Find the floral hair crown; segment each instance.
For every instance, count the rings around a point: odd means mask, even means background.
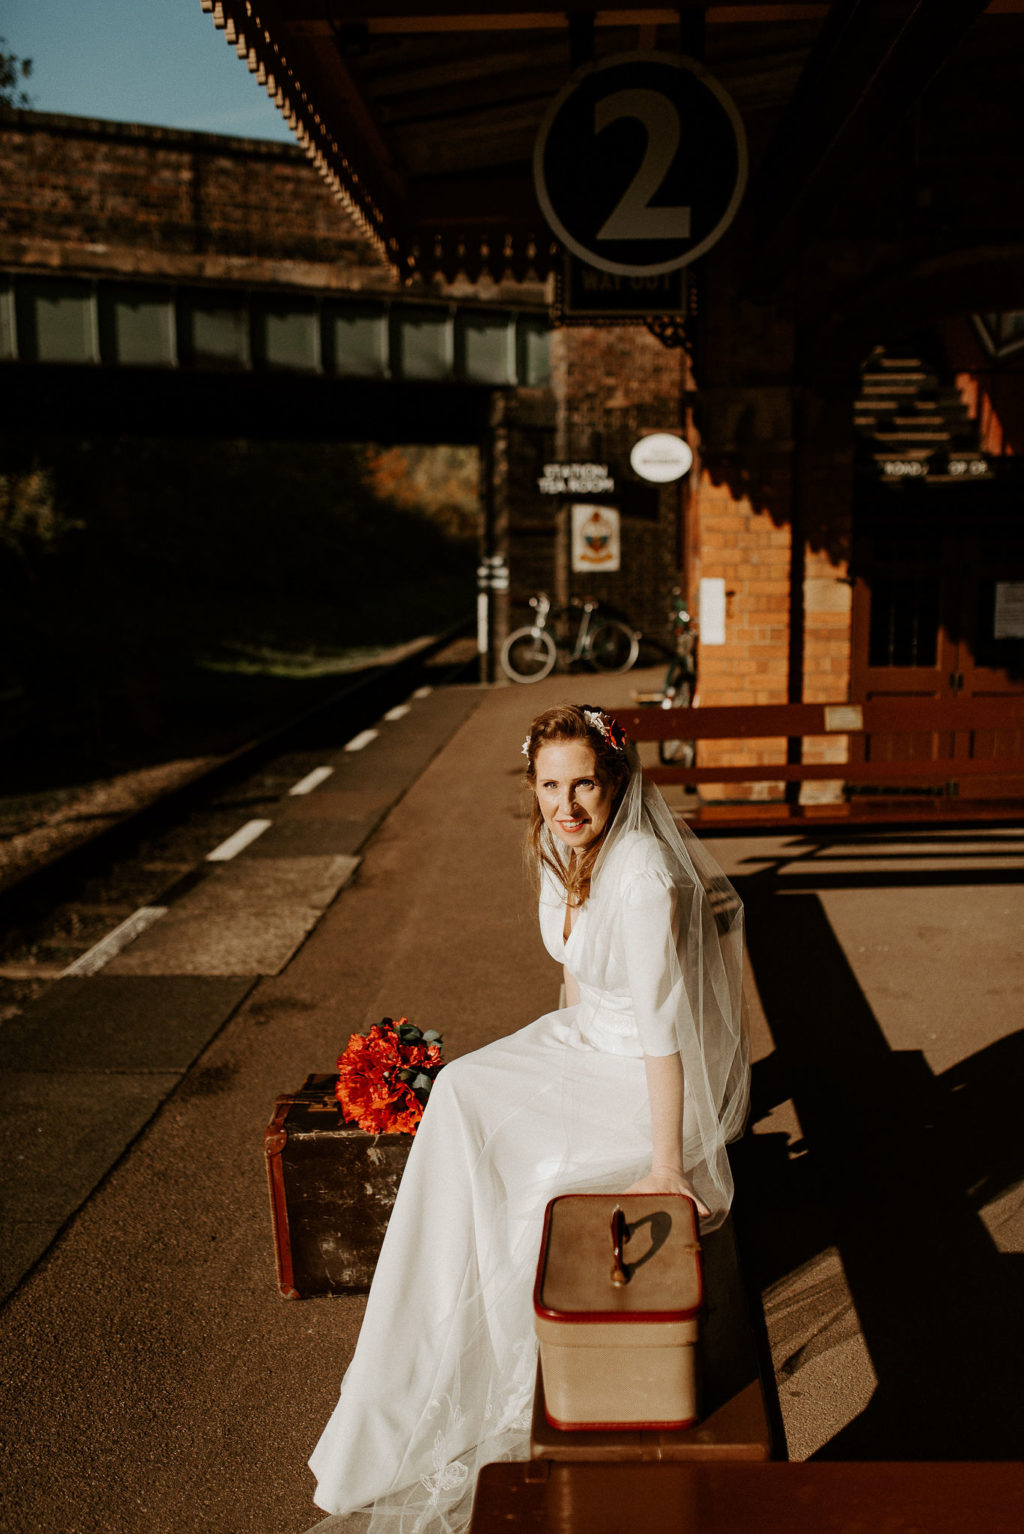
[[[596,731],[613,750],[623,752],[628,742],[628,737],[619,722],[599,708],[582,706],[583,717],[588,727]],[[529,757],[530,751],[531,736],[527,735],[521,747],[522,754]]]
[[[615,751],[623,752],[628,742],[628,737],[618,721],[601,709],[584,706],[582,710],[587,725],[598,732]]]

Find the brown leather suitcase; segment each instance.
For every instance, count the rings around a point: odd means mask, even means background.
[[[286,1299],[360,1291],[368,1289],[413,1138],[406,1133],[375,1136],[344,1122],[334,1095],[335,1075],[310,1075],[299,1092],[280,1096],[264,1135],[279,1291]]]

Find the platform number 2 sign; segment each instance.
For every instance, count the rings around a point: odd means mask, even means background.
[[[713,245],[731,223],[746,184],[746,138],[737,108],[723,87],[691,60],[667,54],[635,53],[614,56],[579,69],[550,105],[539,130],[534,153],[534,183],[544,215],[557,237],[580,259],[605,271],[632,276],[652,276],[685,266]]]

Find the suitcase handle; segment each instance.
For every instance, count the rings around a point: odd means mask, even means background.
[[[623,1259],[623,1246],[630,1236],[624,1212],[620,1206],[616,1206],[611,1218],[610,1230],[613,1262],[611,1273],[611,1283],[617,1287],[622,1287],[629,1282],[629,1274]]]

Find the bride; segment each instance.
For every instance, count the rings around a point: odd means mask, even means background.
[[[615,719],[596,706],[566,705],[537,716],[523,745],[533,798],[528,848],[539,878],[541,935],[550,954],[564,964],[566,1005],[509,1036],[447,1064],[436,1080],[408,1160],[369,1295],[357,1349],[343,1382],[340,1400],[309,1462],[317,1480],[316,1504],[336,1515],[316,1524],[316,1534],[455,1534],[468,1520],[477,1470],[490,1460],[526,1457],[536,1363],[531,1290],[546,1202],[565,1192],[684,1193],[694,1200],[706,1231],[726,1218],[733,1191],[726,1144],[742,1132],[748,1101],[748,1058],[741,1018],[742,912],[731,886],[691,832],[677,825],[657,788],[645,781],[636,754]]]

